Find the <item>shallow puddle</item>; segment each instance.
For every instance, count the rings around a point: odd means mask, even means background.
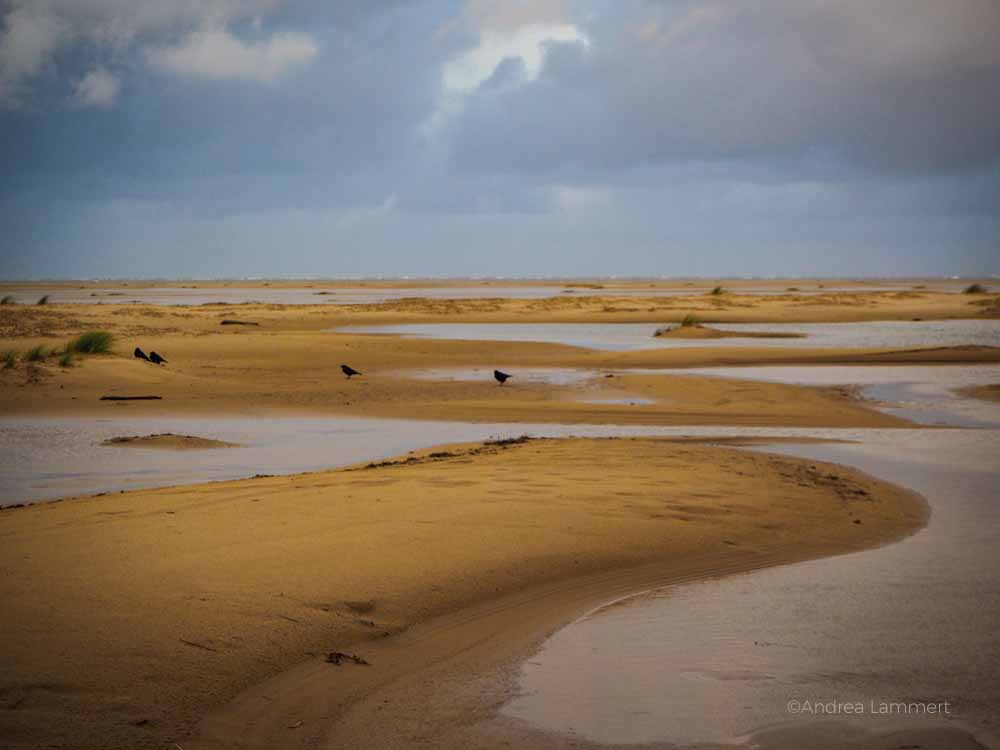
[[[504,324],[443,323],[378,326],[352,326],[333,329],[333,332],[385,334],[455,340],[507,341],[553,343],[599,350],[618,351],[657,348],[777,347],[788,348],[897,348],[901,349],[964,346],[1000,346],[1000,320],[952,320],[948,321],[899,321],[817,324],[776,323],[762,324],[710,324],[713,328],[734,332],[802,333],[803,338],[758,338],[738,337],[714,339],[686,339],[654,337],[657,324],[597,324],[577,323],[555,324]]]
[[[995,727],[1000,715],[1000,655],[995,646],[995,627],[1000,618],[1000,580],[995,576],[1000,562],[1000,507],[995,490],[1000,484],[1000,431],[866,431],[854,445],[777,445],[767,450],[845,464],[921,492],[933,508],[930,525],[910,539],[878,549],[677,587],[597,611],[555,634],[520,670],[521,695],[504,708],[504,713],[550,731],[607,743],[674,742],[679,744],[731,741],[767,726],[800,719],[803,702],[861,702],[866,710],[859,716],[818,717],[878,724],[887,718],[871,712],[878,702],[949,702],[952,719],[978,729]]]
[[[245,478],[260,474],[289,474],[326,469],[390,457],[447,443],[514,437],[526,434],[538,437],[584,436],[597,437],[675,435],[715,436],[724,431],[711,427],[641,427],[604,425],[480,424],[341,418],[192,419],[6,419],[0,420],[0,505],[103,492]],[[116,436],[155,434],[166,431],[241,444],[240,448],[177,451],[100,445],[103,441]],[[836,439],[852,439],[859,431],[762,428],[730,428],[725,434],[754,435],[820,435]]]
[[[697,375],[816,386],[859,385],[863,396],[873,401],[880,410],[923,424],[975,427],[1000,426],[1000,403],[964,396],[957,389],[1000,383],[1000,364],[976,365],[933,365],[791,366],[700,368],[646,371],[679,375]]]
[[[208,419],[196,418],[80,419],[0,419],[0,505],[73,495],[249,477],[258,474],[286,474],[321,470],[365,461],[382,459],[442,443],[521,434],[511,425],[454,425],[440,422],[424,423],[400,420],[317,418]],[[158,434],[167,432],[236,443],[243,447],[203,451],[193,450],[178,451],[102,445],[108,438]]]
[[[812,430],[626,427],[608,425],[476,424],[345,418],[166,418],[112,419],[70,418],[62,419],[0,419],[0,505],[100,492],[242,478],[258,474],[285,474],[319,470],[388,457],[440,444],[528,434],[540,436],[589,435],[800,435],[838,437],[863,433],[847,430]],[[897,391],[878,391],[883,398],[902,393],[910,399],[905,403],[876,403],[877,408],[934,423],[953,425],[1000,425],[1000,405],[958,396],[954,388],[1000,381],[1000,365],[972,366],[907,366],[723,368],[699,370],[645,370],[633,372],[696,374],[821,385],[857,383],[867,386],[895,387]],[[203,451],[176,451],[100,445],[109,438],[155,434],[167,432],[236,443],[244,447]],[[518,373],[518,378],[567,385],[592,381],[603,373],[587,370],[549,368]],[[650,400],[619,391],[608,394],[585,390],[572,395],[588,403],[645,404]],[[429,377],[492,378],[492,370],[442,371],[423,371]]]
[[[513,378],[512,383],[540,383],[556,385],[574,385],[604,376],[597,371],[571,368],[522,368],[499,364],[498,369],[511,374]],[[426,380],[436,380],[470,382],[485,382],[494,381],[494,367],[487,368],[451,368],[408,370],[395,373],[398,377]]]

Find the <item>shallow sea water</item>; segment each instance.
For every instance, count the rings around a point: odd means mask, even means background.
[[[520,669],[518,696],[503,708],[503,713],[545,731],[605,743],[732,743],[773,727],[804,720],[836,720],[871,726],[926,720],[927,716],[884,716],[872,712],[880,703],[948,702],[950,719],[981,734],[980,739],[995,747],[1000,716],[1000,655],[995,636],[1000,604],[1000,433],[998,429],[924,429],[804,431],[814,437],[840,436],[849,444],[777,444],[760,449],[843,464],[919,492],[931,506],[929,526],[903,541],[872,550],[668,588],[602,607],[553,635]],[[971,409],[987,403],[955,396],[953,389],[998,374],[994,365],[969,373],[963,368],[889,368],[934,404],[934,419],[962,425]],[[751,368],[744,376],[790,382],[821,384],[844,382],[843,368]],[[861,715],[805,716],[792,708],[832,702],[861,704]],[[873,367],[868,382],[891,386],[891,375]],[[732,375],[729,369],[705,374]],[[744,432],[718,429],[718,435]]]
[[[446,442],[520,435],[657,435],[803,437],[854,441],[846,444],[776,444],[768,450],[849,465],[922,493],[933,510],[928,527],[906,540],[883,548],[666,589],[598,610],[555,634],[520,670],[520,695],[503,709],[504,714],[546,731],[610,743],[667,742],[671,743],[728,742],[796,718],[788,710],[789,701],[948,701],[960,723],[993,733],[1000,718],[1000,656],[994,635],[1000,612],[1000,430],[915,428],[878,430],[691,427],[658,428],[538,425],[481,425],[325,418],[321,419],[0,420],[0,504],[103,491],[312,470],[381,458]],[[956,396],[954,388],[999,381],[1000,366],[970,367],[774,367],[676,371],[810,384],[861,383],[885,401],[879,408],[908,409],[931,423],[999,425],[995,404]],[[100,446],[104,438],[168,431],[242,443],[244,448],[179,452]],[[878,722],[880,717],[864,716],[853,720]]]
[[[1000,320],[951,320],[947,321],[891,321],[856,323],[803,324],[791,323],[748,324],[710,324],[713,328],[735,332],[803,333],[803,338],[759,338],[683,339],[653,336],[658,326],[654,324],[600,324],[578,323],[552,324],[541,323],[507,324],[443,323],[376,326],[352,326],[333,329],[332,332],[381,334],[455,340],[543,342],[610,351],[618,351],[659,348],[775,347],[792,348],[853,348],[900,349],[963,346],[1000,346]]]

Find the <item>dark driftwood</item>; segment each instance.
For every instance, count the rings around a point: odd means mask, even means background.
[[[99,399],[103,401],[122,401],[145,400],[162,400],[162,397],[157,395],[131,396],[104,395]]]
[[[225,319],[220,322],[220,325],[232,325],[255,326],[259,326],[258,322],[247,321],[243,321],[231,319]]]

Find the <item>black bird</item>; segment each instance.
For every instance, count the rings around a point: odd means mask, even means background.
[[[343,363],[340,367],[342,371],[347,377],[349,379],[354,375],[362,375],[362,373]]]
[[[494,370],[494,377],[502,387],[506,380],[513,376],[498,370]]]
[[[155,351],[151,351],[148,359],[155,364],[167,363],[167,361]]]
[[[144,360],[149,361],[149,358],[141,348],[136,347],[134,351],[134,357]]]

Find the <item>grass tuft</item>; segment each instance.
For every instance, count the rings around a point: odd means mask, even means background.
[[[963,291],[964,294],[983,294],[988,291],[986,287],[979,283],[975,283],[966,287]]]
[[[40,306],[48,304],[49,299],[51,295],[44,295],[38,300],[36,304]]]
[[[73,357],[73,353],[69,351],[64,351],[59,359],[59,366],[64,368],[68,368],[73,366],[74,361]]]
[[[727,293],[726,289],[720,285],[713,288],[709,293],[709,294],[717,296],[722,295]]]
[[[13,295],[5,295],[0,301],[0,305],[12,305],[16,303],[16,301]]]
[[[104,331],[89,331],[77,337],[66,346],[66,352],[71,353],[81,353],[92,354],[107,353],[110,351],[114,338],[110,332]]]
[[[17,353],[13,350],[7,350],[3,355],[3,369],[11,369],[15,367],[17,362]]]
[[[43,361],[50,353],[46,347],[42,345],[38,345],[26,351],[23,357],[24,361],[29,362],[34,362]]]
[[[696,315],[692,313],[688,313],[680,322],[681,327],[695,327],[700,325],[701,321]]]

